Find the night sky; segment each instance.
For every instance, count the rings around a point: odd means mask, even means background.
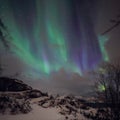
[[[65,74],[69,76],[69,73],[79,75],[80,78],[75,77],[75,79],[80,79],[85,73],[96,68],[97,65],[103,61],[110,61],[115,58],[119,57],[120,46],[120,28],[119,26],[105,35],[101,35],[105,30],[112,26],[112,23],[110,23],[110,19],[115,18],[120,12],[120,0],[0,0],[0,16],[7,29],[4,33],[9,42],[10,51],[6,52],[2,43],[0,43],[0,51],[2,63],[7,67],[4,73],[11,75],[17,73],[27,76],[31,77],[33,79],[38,78],[42,78],[45,76],[51,76],[52,73],[52,80],[57,73],[57,79],[59,78],[61,82],[65,82],[62,78],[67,79],[66,77],[64,78]],[[74,82],[79,83],[73,80],[72,85]],[[61,73],[65,73],[64,74],[63,77]],[[71,79],[73,79],[73,75]]]

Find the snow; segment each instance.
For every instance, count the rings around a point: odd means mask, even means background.
[[[11,115],[7,114],[3,115],[0,115],[0,120],[65,120],[65,118],[66,116],[59,114],[59,109],[50,107],[51,108],[43,108],[37,105],[38,104],[33,104],[32,107],[33,109],[30,113],[26,114]],[[84,115],[78,114],[80,115],[76,115],[78,116],[78,120],[84,120],[86,119],[82,116]],[[74,118],[74,116],[70,115],[66,117],[68,117],[68,120],[73,120]]]
[[[47,108],[42,108],[36,104],[33,104],[32,107],[33,109],[30,113],[26,114],[12,115],[0,115],[0,120],[60,120],[62,117],[62,115],[58,114],[57,110],[54,108],[49,108],[45,109]]]

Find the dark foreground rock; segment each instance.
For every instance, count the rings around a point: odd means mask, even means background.
[[[16,91],[14,92],[21,91],[30,90],[33,88],[29,86],[22,81],[20,80],[7,77],[0,77],[0,91]]]
[[[35,98],[46,96],[48,96],[48,94],[46,93],[40,92],[42,91],[35,89],[33,89],[28,91],[25,93],[25,97],[26,95],[29,99],[32,98],[30,99]]]

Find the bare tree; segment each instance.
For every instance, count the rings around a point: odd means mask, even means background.
[[[106,34],[111,31],[115,28],[119,26],[120,24],[120,15],[118,15],[115,19],[111,19],[110,22],[114,24],[113,25],[105,31],[101,34],[103,35]]]
[[[96,82],[97,93],[99,100],[102,100],[104,104],[105,102],[106,107],[106,111],[107,111],[110,118],[107,120],[120,120],[120,64],[118,64],[104,63],[102,66],[101,65],[97,74],[97,84]],[[106,117],[108,117],[107,115]]]
[[[9,43],[7,39],[6,38],[6,34],[8,34],[7,29],[7,28],[4,24],[1,18],[0,19],[0,40],[3,45],[8,52],[9,48]],[[0,75],[1,75],[4,69],[3,68],[1,61],[1,58],[0,61]]]
[[[1,75],[3,68],[2,70],[1,62],[0,64],[0,75]]]
[[[4,32],[7,33],[7,29],[3,22],[2,21],[0,17],[0,40],[3,44],[6,49],[8,50],[9,49],[9,45],[7,40],[6,39]]]

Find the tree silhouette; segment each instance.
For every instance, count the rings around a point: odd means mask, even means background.
[[[110,22],[114,24],[108,29],[104,32],[103,31],[102,35],[106,34],[111,31],[115,28],[119,26],[120,24],[120,15],[118,15],[116,19],[111,19]]]
[[[110,118],[109,119],[107,118],[109,120],[120,120],[120,64],[118,63],[105,63],[101,66],[100,66],[97,77],[98,78],[97,81],[97,89],[98,87],[97,91],[98,99],[103,101],[104,104],[105,102],[106,108],[106,113],[107,111]],[[106,117],[108,117],[107,115]],[[102,89],[103,88],[105,89]]]
[[[6,27],[2,21],[0,17],[0,40],[2,44],[2,43],[6,50],[9,50],[9,44],[8,41],[6,40],[5,33],[7,33],[7,29]],[[2,74],[3,71],[3,67],[2,67],[1,61],[0,61],[0,75]],[[4,33],[4,32],[6,32]]]
[[[4,31],[7,32],[7,28],[6,27],[2,21],[0,17],[0,39],[4,46],[7,50],[9,49],[9,45],[7,40],[6,39],[5,34],[4,36]]]

